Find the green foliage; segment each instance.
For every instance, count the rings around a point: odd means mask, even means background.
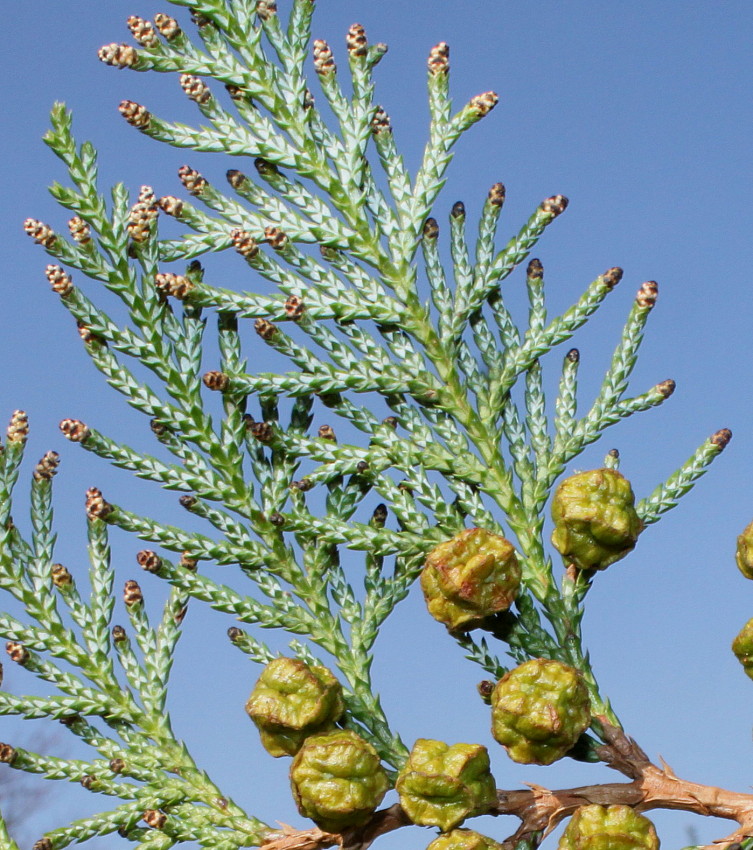
[[[190,37],[172,18],[128,19],[139,48],[110,44],[99,52],[106,64],[174,74],[201,114],[200,128],[169,122],[128,100],[119,108],[128,123],[151,138],[183,149],[253,158],[254,169],[227,171],[228,186],[214,186],[188,165],[178,171],[189,198],[157,197],[149,186],[133,202],[121,184],[108,194],[98,187],[95,149],[73,139],[71,113],[57,103],[45,141],[68,169],[70,185],[53,184],[51,193],[72,215],[69,238],[30,218],[25,229],[55,259],[46,276],[77,324],[90,358],[109,384],[150,421],[157,444],[152,455],[130,448],[73,419],[60,423],[64,435],[105,460],[181,495],[181,505],[205,524],[206,532],[164,525],[91,489],[87,499],[91,592],[81,596],[69,571],[55,563],[51,484],[57,460],[48,454],[35,469],[31,484],[32,533],[27,540],[9,519],[28,429],[23,414],[14,414],[0,461],[0,585],[26,614],[0,617],[11,658],[51,685],[47,697],[0,692],[0,714],[59,719],[94,752],[89,762],[60,759],[8,746],[1,752],[12,768],[75,782],[116,800],[99,814],[47,833],[53,850],[118,831],[142,848],[167,848],[186,840],[223,850],[277,841],[281,834],[244,811],[210,780],[172,731],[165,704],[171,665],[188,599],[199,600],[253,629],[230,628],[233,644],[263,665],[276,658],[257,630],[275,628],[291,635],[290,653],[306,665],[335,667],[343,689],[345,736],[377,754],[392,787],[409,751],[382,708],[370,671],[378,631],[416,580],[430,551],[471,527],[515,541],[515,605],[478,622],[487,635],[453,634],[469,658],[498,679],[514,664],[542,657],[576,670],[593,716],[573,755],[595,761],[618,720],[598,686],[579,632],[591,573],[554,569],[543,531],[549,496],[571,461],[613,424],[662,403],[675,388],[671,382],[625,397],[657,285],[642,285],[597,396],[585,411],[577,407],[578,351],[566,352],[554,404],[545,402],[541,359],[589,320],[623,275],[616,267],[596,277],[571,308],[552,318],[547,315],[543,266],[532,258],[525,273],[530,306],[527,325],[517,327],[500,290],[568,202],[559,195],[543,201],[516,235],[500,243],[496,232],[506,190],[496,183],[484,201],[474,242],[462,203],[451,208],[447,267],[433,211],[458,139],[496,105],[489,91],[452,110],[447,46],[435,46],[429,58],[430,127],[421,166],[410,176],[395,145],[388,116],[375,100],[372,72],[387,48],[368,44],[363,28],[351,26],[343,73],[326,43],[316,40],[309,65],[312,0],[294,0],[286,24],[270,0],[170,0],[191,10],[196,33]],[[111,525],[154,545],[139,554],[139,564],[173,587],[160,619],[148,617],[136,582],[124,589],[129,623],[114,624],[113,574],[107,537]],[[647,527],[678,502],[727,443],[730,433],[722,430],[700,446],[683,467],[635,506],[639,522]],[[229,248],[238,252],[238,269],[259,282],[258,293],[222,288],[197,259]],[[251,321],[259,337],[256,346],[290,363],[286,371],[250,370],[241,345]],[[324,828],[346,828],[369,819],[371,802],[356,815],[320,812],[317,799],[301,808],[317,812]],[[249,583],[247,594],[221,583],[216,565],[233,565]],[[123,322],[100,307],[99,286],[119,299],[128,318]],[[516,847],[537,847],[542,827],[517,836]],[[183,227],[180,237],[161,235],[164,215]],[[204,343],[208,323],[216,325],[217,353]],[[14,846],[0,819],[0,840]]]

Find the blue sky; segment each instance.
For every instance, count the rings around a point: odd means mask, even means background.
[[[626,728],[655,759],[660,753],[682,777],[745,791],[753,782],[752,687],[727,647],[753,610],[753,588],[733,566],[734,538],[753,516],[753,434],[751,402],[751,169],[753,12],[749,2],[540,2],[406,3],[327,0],[315,14],[314,31],[342,55],[344,31],[358,19],[373,41],[386,41],[391,49],[376,71],[378,97],[392,117],[397,143],[415,167],[426,133],[425,59],[431,45],[443,39],[451,45],[452,89],[457,106],[487,88],[499,92],[500,105],[461,142],[435,216],[443,223],[458,198],[476,213],[490,185],[501,179],[508,188],[499,236],[511,236],[546,195],[565,193],[572,203],[535,249],[546,268],[551,311],[565,309],[597,274],[615,264],[626,269],[623,281],[596,318],[573,342],[581,349],[582,404],[591,398],[640,282],[655,278],[661,290],[631,387],[637,393],[669,377],[679,388],[667,405],[620,425],[578,459],[575,469],[593,468],[614,445],[639,497],[646,494],[720,426],[735,432],[730,447],[682,505],[644,534],[634,554],[596,579],[585,621],[586,639],[599,676]],[[65,180],[62,168],[40,140],[52,101],[64,99],[73,110],[75,134],[99,147],[103,185],[123,179],[134,191],[147,182],[160,194],[181,193],[175,171],[186,161],[211,175],[236,165],[161,147],[125,125],[115,109],[123,97],[143,102],[158,113],[191,121],[192,114],[175,79],[106,68],[95,57],[100,44],[128,39],[125,17],[171,10],[166,3],[77,0],[75,4],[16,5],[4,12],[2,182],[3,281],[1,419],[20,406],[32,417],[31,462],[52,447],[64,456],[58,489],[59,559],[84,571],[83,490],[95,483],[120,504],[145,500],[163,519],[181,520],[174,501],[64,442],[56,427],[63,416],[79,417],[118,439],[147,443],[144,423],[104,386],[82,352],[75,329],[44,279],[45,254],[22,233],[22,219],[31,215],[63,230],[66,219],[44,191],[51,179]],[[203,766],[240,802],[265,819],[300,823],[286,790],[286,765],[264,757],[241,707],[258,673],[223,638],[230,618],[193,607],[176,666],[175,723]],[[384,654],[374,667],[387,708],[402,736],[492,743],[473,685],[481,676],[434,623],[427,621],[414,595],[396,613],[379,645]],[[493,766],[501,788],[530,781],[557,786],[618,779],[606,770],[570,763],[534,770],[513,766],[497,748]],[[688,844],[688,825],[705,841],[727,833],[726,824],[678,814],[655,816],[666,848]],[[77,788],[62,803],[39,815],[41,828],[60,820],[61,809],[82,814],[100,803]],[[139,577],[132,558],[139,545],[121,535],[115,539],[119,577]],[[421,848],[428,834],[413,830],[392,840],[392,846]],[[2,718],[0,740],[30,731]],[[499,839],[510,832],[507,824],[490,822],[482,827]],[[557,372],[559,353],[544,363]]]

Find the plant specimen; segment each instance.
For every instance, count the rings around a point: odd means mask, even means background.
[[[544,400],[543,358],[569,340],[621,281],[622,270],[611,267],[593,281],[570,309],[548,317],[542,264],[529,253],[568,203],[559,195],[545,199],[505,245],[496,236],[506,188],[495,183],[483,203],[474,237],[461,202],[450,209],[447,263],[435,210],[456,141],[493,110],[498,96],[484,91],[455,112],[449,96],[449,47],[434,46],[428,59],[429,136],[418,172],[410,175],[397,148],[388,114],[374,98],[373,70],[387,50],[354,24],[339,66],[328,43],[311,39],[312,0],[292,0],[284,22],[273,0],[170,0],[191,10],[192,36],[169,14],[127,20],[136,44],[107,44],[98,54],[106,65],[173,74],[206,123],[197,128],[162,119],[139,102],[122,101],[119,112],[134,130],[178,148],[237,157],[224,186],[214,185],[189,164],[178,169],[185,196],[159,195],[146,185],[133,200],[120,184],[108,196],[98,187],[95,149],[73,139],[71,114],[58,103],[45,141],[68,169],[71,184],[50,190],[70,215],[67,236],[31,218],[24,229],[51,257],[46,276],[76,323],[87,352],[107,382],[150,422],[155,448],[149,454],[108,438],[92,424],[65,418],[59,427],[69,440],[140,477],[177,492],[191,519],[186,528],[166,525],[90,487],[85,499],[91,567],[87,592],[79,592],[74,572],[55,560],[51,489],[59,458],[49,451],[33,469],[31,484],[32,533],[25,537],[11,520],[11,503],[29,430],[24,412],[13,413],[0,461],[0,584],[24,613],[0,616],[10,658],[51,685],[44,697],[0,691],[0,713],[58,720],[93,749],[91,760],[60,759],[3,743],[0,759],[16,769],[70,780],[116,801],[39,839],[35,850],[55,850],[115,831],[145,850],[191,842],[220,850],[257,845],[272,850],[367,847],[382,834],[413,824],[435,827],[434,848],[536,848],[559,822],[569,819],[561,848],[657,847],[656,833],[642,811],[663,806],[736,821],[728,842],[753,847],[753,796],[680,780],[666,765],[656,766],[629,737],[599,686],[580,631],[591,582],[630,554],[648,527],[676,505],[731,439],[726,428],[709,437],[669,479],[638,500],[611,451],[602,468],[568,475],[570,463],[612,424],[663,403],[675,390],[672,380],[627,397],[629,380],[659,287],[652,280],[640,286],[599,391],[586,411],[577,408],[578,349],[562,352],[555,404]],[[241,807],[201,769],[171,726],[166,700],[170,671],[189,599],[228,614],[230,642],[262,667],[245,707],[271,757],[291,757],[291,795],[310,828],[272,827]],[[455,644],[491,678],[479,685],[479,710],[490,714],[487,742],[404,741],[381,705],[372,672],[376,638],[389,615],[418,582],[449,653]],[[555,791],[499,789],[492,762],[508,756],[516,762],[546,764],[564,758],[605,763],[631,780]],[[116,622],[108,531],[113,526],[147,542],[137,564],[172,587],[161,618],[148,616],[140,584],[130,579],[123,590],[127,625]],[[461,825],[480,814],[515,814],[521,823],[512,835],[485,836]],[[504,301],[503,281],[524,276],[530,309],[521,327]],[[234,250],[244,286],[219,285],[210,255]],[[291,637],[285,656],[262,641],[261,629],[281,630]],[[749,631],[734,645],[747,670],[752,653]],[[236,570],[247,591],[223,583],[221,568]],[[269,353],[284,369],[249,368],[249,349],[256,365]],[[750,574],[749,540],[742,534],[738,564]],[[101,307],[101,286],[119,300],[118,314]],[[550,510],[554,521],[551,552],[545,522]],[[17,847],[0,820],[0,840]]]

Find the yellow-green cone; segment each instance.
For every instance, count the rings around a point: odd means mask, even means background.
[[[496,801],[496,786],[490,770],[489,756],[485,746],[470,744],[449,744],[429,739],[418,739],[396,784],[401,806],[413,823],[425,826],[437,826],[444,832],[456,826],[468,817],[487,812]]]
[[[583,570],[601,570],[628,554],[635,546],[643,525],[634,508],[635,499],[630,483],[616,470],[604,468],[576,474],[564,480],[557,488],[552,503],[552,517],[556,525],[551,540],[565,561]]]
[[[732,642],[732,651],[741,663],[746,674],[753,680],[753,618],[747,622],[739,633]]]
[[[334,675],[324,666],[308,665],[296,658],[276,658],[265,667],[246,705],[246,711],[258,728],[262,743],[267,751],[275,757],[295,754],[309,735],[325,731],[332,728],[343,712],[342,687]]]
[[[616,805],[605,807],[598,805],[587,805],[576,810],[558,844],[558,850],[659,850],[659,841],[655,829],[651,821],[628,806]]]
[[[753,579],[753,522],[751,522],[737,538],[736,557],[736,563],[741,573],[748,579]]]
[[[591,720],[590,701],[586,686],[578,671],[558,661],[533,658],[507,673],[497,684],[492,694],[492,733],[495,739],[506,748],[509,756],[516,762],[534,764],[550,764],[565,755],[574,745]]]
[[[342,730],[308,737],[292,762],[290,774],[292,792],[301,815],[311,818],[321,829],[336,833],[366,822],[382,800],[389,786],[388,778],[372,745],[351,730]]]
[[[421,577],[421,585],[430,614],[453,631],[466,631],[477,627],[489,616],[508,609],[517,595],[521,577],[521,569],[513,546],[506,538],[480,528],[471,528],[461,532],[429,552]]]
[[[439,836],[427,846],[426,850],[503,850],[503,846],[489,837],[469,829],[454,829]]]

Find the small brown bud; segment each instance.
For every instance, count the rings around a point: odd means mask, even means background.
[[[379,105],[372,119],[371,126],[372,131],[375,135],[379,135],[380,133],[391,132],[391,124],[389,116],[383,108]]]
[[[540,205],[540,210],[545,213],[552,215],[553,218],[558,216],[565,211],[569,202],[567,198],[561,195],[555,195],[544,200]]]
[[[263,340],[268,341],[274,336],[277,331],[276,325],[265,319],[259,318],[255,320],[254,327],[256,332]]]
[[[248,180],[248,177],[242,172],[236,169],[229,169],[226,173],[226,177],[230,185],[237,190],[243,187]]]
[[[53,451],[49,451],[43,457],[36,466],[33,473],[34,479],[38,481],[43,480],[51,480],[56,473],[60,461],[60,457],[58,453]]]
[[[73,286],[70,276],[58,265],[51,264],[46,266],[45,271],[46,276],[53,290],[62,297],[66,297],[71,293]]]
[[[189,98],[200,104],[206,104],[211,98],[211,92],[204,82],[198,77],[188,74],[182,74],[179,79],[181,87]]]
[[[385,504],[381,503],[375,507],[372,515],[371,522],[375,527],[382,527],[385,525],[388,514],[388,510]]]
[[[269,515],[269,521],[272,525],[276,527],[282,527],[285,523],[285,518],[280,512],[274,512]]]
[[[275,164],[261,157],[257,157],[254,161],[254,166],[259,174],[264,177],[273,177],[280,174],[279,170]]]
[[[120,113],[129,124],[139,129],[143,129],[147,127],[151,120],[151,113],[143,106],[130,100],[122,100],[118,108]]]
[[[204,384],[208,389],[216,391],[224,392],[227,388],[229,384],[229,377],[226,373],[219,371],[209,371],[203,375],[202,379]]]
[[[86,774],[81,778],[80,783],[86,790],[91,790],[96,781],[96,777],[90,774]]]
[[[489,91],[480,94],[472,98],[469,103],[469,107],[480,117],[487,115],[496,105],[499,99],[498,95],[494,91]]]
[[[612,267],[606,271],[601,275],[602,281],[610,290],[618,284],[622,278],[623,274],[623,270],[618,267]]]
[[[31,218],[27,218],[24,222],[24,231],[37,243],[49,249],[53,248],[57,240],[57,236],[51,228],[38,220]]]
[[[119,625],[114,625],[112,629],[112,638],[115,643],[121,643],[127,640],[127,635],[125,630],[123,626]]]
[[[166,822],[167,816],[162,811],[149,809],[144,812],[143,819],[147,824],[149,826],[155,829],[162,829]]]
[[[242,637],[244,633],[241,628],[235,627],[230,627],[227,631],[228,638],[234,643]]]
[[[286,300],[284,307],[285,312],[288,317],[294,321],[300,319],[304,312],[305,307],[303,300],[298,295],[290,295]]]
[[[127,19],[127,25],[134,38],[142,47],[151,48],[156,47],[159,42],[155,31],[151,22],[140,17],[133,15]]]
[[[497,183],[493,184],[488,193],[488,201],[493,206],[500,207],[504,204],[506,197],[506,188],[504,184],[498,181]]]
[[[148,550],[142,550],[137,553],[136,558],[138,564],[145,570],[149,572],[156,573],[158,572],[162,564],[161,558],[154,551]]]
[[[198,559],[192,556],[187,552],[183,552],[180,557],[179,564],[180,566],[189,570],[195,571],[197,569]]]
[[[84,245],[91,242],[91,232],[89,226],[83,219],[78,216],[73,216],[68,222],[69,230],[73,239],[78,243]]]
[[[398,424],[398,419],[394,416],[388,416],[383,419],[381,424],[385,425],[393,429],[396,429]]]
[[[113,758],[109,763],[109,767],[112,772],[116,774],[122,773],[126,766],[125,761],[121,758]]]
[[[81,717],[77,714],[73,714],[64,716],[59,719],[60,724],[68,728],[70,728],[74,726],[81,721]]]
[[[333,428],[329,425],[326,424],[319,427],[318,432],[319,439],[320,438],[336,442],[336,436]]]
[[[154,18],[154,24],[161,35],[169,41],[175,38],[181,33],[181,29],[176,20],[168,15],[161,13],[157,13]]]
[[[580,358],[580,354],[578,348],[573,348],[566,354],[566,359],[572,363],[578,363]]]
[[[11,660],[21,665],[27,664],[30,656],[28,651],[21,643],[13,641],[8,641],[6,644],[6,650]]]
[[[325,261],[329,262],[333,262],[339,257],[340,253],[336,248],[326,245],[320,244],[319,248],[321,256]]]
[[[60,422],[59,427],[64,436],[69,440],[73,442],[84,442],[90,435],[90,430],[82,421],[73,419],[65,419]]]
[[[182,623],[187,613],[188,608],[187,604],[178,611],[173,615],[173,620],[178,626]]]
[[[188,510],[192,509],[197,503],[197,499],[194,495],[186,494],[179,498],[179,504],[184,508]]]
[[[90,520],[97,519],[103,519],[113,511],[113,506],[106,502],[101,492],[98,488],[92,487],[87,490],[85,505],[87,515]]]
[[[543,278],[544,271],[543,266],[539,259],[534,258],[529,263],[527,269],[527,277],[530,279],[539,279]]]
[[[291,482],[290,487],[292,489],[301,492],[306,492],[312,489],[314,485],[309,478],[304,478],[299,480]]]
[[[49,838],[42,838],[35,842],[33,846],[32,850],[53,850],[53,844]]]
[[[256,11],[260,19],[264,21],[268,20],[277,14],[277,5],[276,0],[257,0]]]
[[[710,437],[710,442],[721,450],[724,449],[732,438],[732,434],[731,430],[725,428],[718,431]]]
[[[464,204],[461,200],[454,203],[450,214],[453,219],[457,219],[464,218],[466,214],[466,209]]]
[[[167,214],[174,217],[179,218],[183,212],[184,202],[179,198],[170,195],[161,197],[158,201],[158,205],[161,210]]]
[[[665,399],[672,395],[676,387],[675,381],[671,379],[668,379],[656,385],[655,390],[659,392]]]
[[[252,259],[257,255],[259,250],[257,242],[253,238],[247,231],[237,228],[231,231],[231,236],[235,250],[240,254],[247,259]]]
[[[24,410],[15,410],[12,415],[6,433],[8,442],[15,443],[24,443],[28,437],[29,431],[28,417]]]
[[[131,67],[136,64],[138,57],[136,49],[129,45],[125,44],[112,43],[102,46],[98,51],[98,58],[105,64],[121,68]]]
[[[126,606],[130,607],[139,604],[143,601],[143,595],[140,586],[135,580],[129,580],[125,582],[123,599]]]
[[[636,302],[640,307],[649,308],[653,307],[658,297],[658,284],[654,281],[647,281],[641,285],[636,296]]]
[[[57,563],[52,565],[51,572],[52,583],[59,588],[72,585],[73,581],[71,574],[63,564]]]
[[[430,217],[426,219],[423,228],[423,237],[426,239],[434,239],[438,238],[439,232],[439,227],[436,218]]]
[[[83,342],[87,345],[93,344],[95,342],[102,342],[92,331],[90,327],[79,321],[77,324],[77,328],[79,335]]]
[[[274,250],[283,250],[288,244],[288,237],[281,229],[274,226],[267,226],[264,231],[265,239]]]
[[[356,23],[351,25],[346,36],[346,44],[349,54],[357,56],[364,56],[367,52],[367,39],[365,29],[361,24]]]
[[[447,74],[449,70],[449,45],[443,41],[431,48],[428,60],[428,68],[430,75],[435,76],[442,74]]]
[[[164,273],[159,273],[155,275],[155,284],[158,289],[166,295],[174,297],[183,301],[196,286],[187,276],[166,272]]]
[[[313,45],[314,67],[317,74],[324,76],[335,73],[336,67],[332,52],[327,42],[323,40],[314,40]]]
[[[358,474],[362,474],[368,470],[369,466],[368,462],[362,460],[357,463],[356,467],[356,471]]]
[[[151,186],[142,186],[137,203],[132,206],[129,212],[129,219],[127,227],[129,237],[136,243],[146,242],[152,234],[152,226],[158,215],[158,205]]]
[[[0,743],[0,763],[12,764],[16,756],[16,750],[10,745],[6,743]]]
[[[197,171],[186,165],[179,167],[178,174],[179,178],[185,187],[192,195],[197,196],[203,192],[207,185],[206,179]]]
[[[489,680],[483,680],[477,684],[477,689],[481,698],[485,703],[490,704],[492,692],[494,691],[495,683]]]
[[[260,442],[268,442],[271,440],[273,433],[273,429],[270,423],[262,422],[255,422],[251,425],[250,429],[252,436]]]
[[[204,15],[194,10],[191,10],[190,15],[191,21],[200,29],[204,28],[211,25],[211,20]]]

